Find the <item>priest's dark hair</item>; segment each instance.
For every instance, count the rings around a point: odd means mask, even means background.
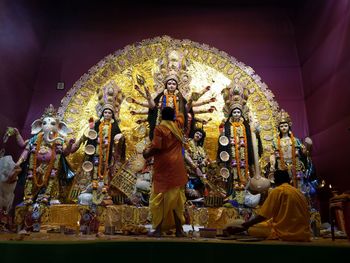
[[[162,109],[161,116],[162,116],[162,120],[169,120],[174,121],[175,117],[175,110],[173,108],[169,107],[165,107]]]

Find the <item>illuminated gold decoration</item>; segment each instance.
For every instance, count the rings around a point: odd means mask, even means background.
[[[191,77],[188,72],[188,66],[190,65],[190,61],[186,58],[183,51],[174,45],[170,45],[165,52],[164,58],[159,58],[157,61],[158,68],[154,76],[154,89],[158,94],[164,90],[165,84],[168,80],[173,79],[178,83],[178,88],[183,96],[188,99],[191,91],[189,86],[191,81]]]
[[[277,125],[281,124],[282,123],[288,123],[289,127],[292,127],[292,122],[290,117],[288,113],[283,109],[282,108],[278,115],[277,120]]]
[[[247,110],[249,110],[245,107],[246,105],[246,101],[248,97],[248,91],[244,89],[244,88],[247,83],[240,83],[239,78],[236,76],[232,82],[225,88],[221,91],[221,93],[224,99],[224,104],[223,111],[226,118],[229,117],[233,109],[237,108],[240,109],[244,116],[246,117]]]
[[[60,116],[73,130],[72,137],[80,138],[88,125],[88,119],[92,116],[96,119],[95,107],[98,101],[97,90],[113,80],[126,98],[134,98],[145,101],[141,94],[134,89],[135,84],[147,86],[153,97],[160,92],[164,85],[164,68],[172,68],[183,72],[177,77],[188,83],[189,90],[183,90],[185,99],[191,94],[201,92],[203,87],[210,86],[210,92],[205,93],[201,99],[210,99],[214,97],[216,101],[212,103],[216,110],[212,113],[208,112],[201,115],[203,119],[210,120],[204,127],[207,134],[204,147],[212,160],[216,160],[217,145],[219,133],[218,128],[225,116],[224,109],[225,103],[222,91],[233,82],[239,84],[246,96],[246,106],[260,125],[260,134],[264,151],[260,163],[261,167],[265,166],[272,151],[272,141],[276,134],[276,119],[279,108],[273,94],[255,73],[253,69],[224,52],[208,46],[187,40],[179,40],[166,36],[146,40],[128,46],[111,54],[104,58],[94,66],[76,82],[63,99],[59,111]],[[120,121],[119,125],[126,138],[127,146],[127,158],[133,155],[136,151],[135,146],[145,135],[147,128],[147,122],[136,123],[141,117],[131,114],[131,111],[140,111],[140,106],[131,103],[131,99],[123,100],[120,106],[119,117]],[[85,147],[81,147],[78,152],[68,158],[74,169],[81,166]],[[143,122],[148,117],[145,111]],[[206,106],[201,106],[203,110],[207,111]]]
[[[115,118],[119,120],[119,115],[120,107],[124,98],[123,94],[121,90],[117,85],[114,80],[110,80],[112,81],[106,82],[108,83],[97,90],[98,94],[98,103],[96,106],[96,112],[98,116],[102,115],[103,110],[108,109],[109,109],[115,114]]]

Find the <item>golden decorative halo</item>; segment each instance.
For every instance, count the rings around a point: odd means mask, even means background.
[[[273,94],[252,68],[239,61],[235,58],[223,52],[204,44],[200,44],[186,39],[181,41],[167,36],[144,40],[139,43],[132,44],[105,57],[93,67],[77,81],[62,100],[62,104],[58,111],[58,113],[73,131],[71,137],[80,138],[84,132],[82,127],[86,127],[89,117],[97,118],[95,110],[98,100],[96,90],[113,80],[121,89],[126,98],[130,97],[145,102],[141,94],[134,87],[138,82],[142,91],[146,85],[152,95],[156,95],[154,88],[155,81],[153,73],[159,70],[158,62],[165,57],[166,53],[169,48],[181,50],[188,61],[186,72],[190,79],[188,96],[192,93],[197,94],[207,86],[211,87],[210,91],[203,95],[198,101],[205,100],[215,97],[216,101],[210,104],[217,109],[213,113],[195,114],[199,118],[205,120],[212,119],[204,127],[207,135],[204,146],[209,155],[210,159],[216,159],[219,131],[219,127],[224,117],[224,101],[221,91],[236,78],[242,84],[247,95],[247,109],[255,116],[261,127],[271,127],[271,129],[262,129],[259,136],[262,138],[263,152],[259,162],[261,167],[265,166],[272,151],[273,138],[277,135],[276,118],[279,108]],[[148,116],[146,110],[143,116],[133,115],[129,111],[139,111],[141,106],[133,104],[129,98],[122,102],[119,113],[120,119],[119,125],[126,139],[127,149],[127,159],[135,153],[136,142],[140,141],[145,135],[134,131],[140,126],[135,121],[144,122]],[[78,169],[83,161],[84,149],[80,150],[68,158],[73,168]],[[197,107],[198,111],[207,111],[205,105]]]

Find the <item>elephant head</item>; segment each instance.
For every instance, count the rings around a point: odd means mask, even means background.
[[[70,132],[70,128],[68,128],[67,124],[60,120],[56,113],[55,109],[54,109],[53,105],[50,104],[50,105],[45,111],[42,117],[41,118],[34,121],[31,126],[31,134],[35,135],[39,133],[39,132],[43,132],[44,134],[44,140],[48,142],[52,142],[56,140],[60,140],[64,141],[64,139],[68,134]]]

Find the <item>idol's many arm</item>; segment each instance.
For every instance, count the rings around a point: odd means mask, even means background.
[[[23,162],[27,160],[29,153],[30,149],[29,148],[29,143],[28,145],[29,140],[24,140],[17,128],[13,128],[9,127],[7,132],[8,134],[11,129],[14,132],[9,136],[14,135],[16,136],[17,145],[18,144],[20,148],[24,148],[24,150],[22,152],[20,157],[16,163],[16,166],[19,167]]]
[[[131,102],[135,104],[137,104],[144,107],[151,108],[151,109],[155,107],[156,106],[148,88],[149,87],[144,86],[144,88],[145,92],[143,92],[139,86],[135,85],[135,90],[137,90],[141,96],[147,100],[147,102],[140,102],[132,98],[131,97]]]
[[[216,100],[216,98],[215,97],[202,101],[197,101],[192,103],[193,108],[194,107],[197,107],[208,104],[212,102],[215,102]]]
[[[14,130],[16,137],[17,145],[18,143],[19,147],[24,148],[28,142],[29,141],[24,141],[23,137],[22,137],[17,128],[14,128]]]
[[[200,118],[197,117],[195,118],[196,122],[203,123],[201,124],[205,125],[212,120],[212,118],[206,119],[208,120]]]
[[[135,104],[140,105],[140,106],[149,108],[150,107],[148,102],[142,102],[137,100],[133,98],[130,98],[130,102]]]
[[[208,92],[211,88],[212,87],[208,86],[206,87],[202,90],[199,92],[198,96],[197,100],[198,99],[203,96],[206,92]]]
[[[138,92],[143,98],[148,99],[146,93],[143,92],[138,85],[135,85],[135,90],[138,91]]]
[[[74,138],[73,138],[69,139],[69,140],[67,144],[64,145],[66,145],[63,149],[63,155],[66,156],[77,151],[79,149],[81,142],[78,143],[80,144],[76,144],[76,142]],[[80,141],[79,139],[78,141]]]
[[[132,110],[129,112],[133,115],[147,115],[148,114],[148,110],[147,109],[145,110]]]
[[[148,102],[149,108],[153,109],[154,108],[156,107],[154,100],[152,97],[152,96],[148,88],[148,86],[147,88],[145,85],[144,90],[145,88],[146,98]]]
[[[203,109],[197,109],[199,108],[195,109],[194,107],[193,111],[195,114],[199,114],[212,113],[215,109],[216,111],[216,107],[214,106],[209,107],[211,108]]]

